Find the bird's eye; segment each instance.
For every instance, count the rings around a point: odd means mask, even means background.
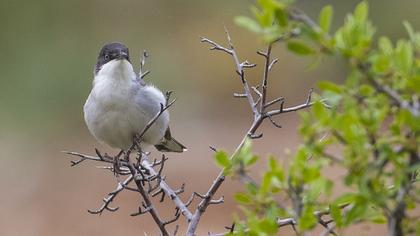
[[[105,60],[109,60],[109,55],[107,54],[104,56]]]

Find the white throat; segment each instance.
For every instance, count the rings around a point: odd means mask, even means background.
[[[136,78],[136,75],[133,68],[131,63],[128,61],[124,59],[121,60],[113,60],[103,65],[96,75],[94,80],[94,84],[100,81],[96,81],[98,80],[110,80],[108,79],[115,80],[112,82],[124,82],[120,80],[130,81]]]

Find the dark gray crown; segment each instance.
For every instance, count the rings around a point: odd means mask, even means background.
[[[97,59],[97,63],[96,63],[94,71],[95,75],[98,73],[102,66],[112,60],[117,59],[125,59],[129,61],[130,61],[129,56],[129,51],[127,47],[123,44],[118,42],[113,42],[105,45],[102,48]]]

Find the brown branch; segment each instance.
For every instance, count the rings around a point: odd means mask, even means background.
[[[268,73],[272,66],[278,60],[270,61],[271,47],[270,45],[266,52],[256,52],[266,58],[265,68],[263,78],[262,86],[263,92],[258,91],[257,87],[251,87],[253,90],[261,100],[254,101],[250,87],[245,78],[243,67],[244,63],[240,63],[228,31],[225,29],[229,45],[230,48],[224,47],[209,39],[202,37],[200,41],[212,44],[211,50],[216,50],[223,51],[232,56],[236,66],[236,70],[241,80],[244,91],[244,94],[234,94],[235,97],[247,97],[250,106],[253,113],[253,123],[244,137],[231,156],[230,159],[234,158],[245,142],[249,138],[258,138],[262,137],[262,133],[256,136],[255,133],[265,119],[279,114],[302,109],[310,106],[314,103],[307,102],[302,106],[283,109],[283,99],[277,99],[266,104],[266,102],[267,90]],[[219,188],[225,180],[224,168],[218,175],[204,196],[204,197],[197,207],[191,220],[188,226],[187,233],[188,236],[194,236],[199,222],[202,215],[211,203],[212,199]],[[265,112],[265,108],[277,102],[281,102],[281,108],[277,112],[276,110]],[[192,202],[194,195],[193,195],[187,203],[187,207]],[[260,103],[260,109],[256,108],[258,103]],[[310,101],[311,92],[308,97]],[[278,126],[274,121],[272,122]]]
[[[113,170],[118,169],[117,173],[121,171],[125,174],[129,171],[130,177],[123,182],[119,184],[116,190],[110,193],[108,197],[104,199],[104,203],[98,210],[92,211],[88,211],[94,214],[101,214],[104,210],[115,211],[119,208],[112,208],[108,206],[118,194],[125,189],[132,191],[139,192],[143,199],[142,207],[139,207],[139,211],[130,215],[134,216],[149,213],[161,231],[161,234],[165,236],[169,234],[165,228],[166,225],[177,220],[182,213],[186,217],[188,222],[192,218],[192,214],[182,202],[177,195],[184,191],[185,184],[179,189],[175,191],[170,188],[166,183],[163,176],[161,175],[167,158],[163,154],[161,160],[150,163],[148,159],[148,154],[141,152],[139,144],[141,142],[144,135],[165,110],[172,106],[175,100],[168,103],[170,92],[166,95],[167,103],[165,107],[162,103],[159,111],[146,125],[141,132],[134,137],[133,144],[124,152],[120,152],[117,156],[113,157],[108,156],[107,154],[103,155],[96,149],[97,156],[91,156],[82,154],[75,152],[70,152],[66,151],[65,153],[74,156],[80,157],[79,161],[72,161],[72,166],[77,165],[86,160],[96,161],[100,162],[113,164],[113,167],[99,167],[104,169]],[[162,193],[161,202],[166,194],[175,203],[177,211],[173,219],[166,221],[162,221],[151,201],[149,194],[157,189]],[[136,149],[140,150],[136,165],[131,162],[129,156]],[[137,188],[132,188],[127,185],[134,179]],[[156,166],[159,166],[158,173],[152,168]],[[151,181],[156,181],[157,185],[153,187]],[[124,153],[123,159],[118,158]],[[146,191],[146,182],[149,189]]]
[[[159,183],[159,186],[171,200],[176,206],[180,211],[186,218],[188,222],[192,219],[192,214],[188,209],[186,205],[182,201],[175,192],[175,191],[171,189],[167,183],[162,179]],[[142,160],[142,166],[147,169],[150,173],[151,176],[157,176],[158,174],[153,168],[146,155]]]
[[[109,206],[117,195],[123,190],[126,188],[123,186],[127,186],[133,179],[133,176],[131,175],[122,183],[118,183],[117,187],[114,191],[109,193],[108,196],[103,199],[103,203],[104,202],[100,208],[96,210],[89,210],[88,208],[88,212],[92,214],[102,214],[104,210],[107,210],[113,212],[117,211],[120,208],[116,207],[111,207]]]
[[[333,221],[332,220],[326,221],[322,220],[321,216],[329,215],[330,211],[328,210],[324,210],[326,211],[314,211],[313,214],[318,220],[318,223],[323,226],[327,230],[328,234],[338,235],[334,232],[334,230],[335,226]],[[296,232],[295,225],[297,225],[297,220],[292,217],[289,218],[277,219],[277,227],[279,228],[291,225]],[[230,228],[229,227],[229,232],[225,232],[216,234],[208,234],[211,236],[223,236],[227,235],[232,232]],[[344,204],[339,206],[340,209],[343,209],[350,205],[348,204]],[[245,228],[245,232],[249,231]],[[328,225],[332,223],[332,226]]]
[[[251,93],[250,88],[245,77],[244,72],[244,68],[254,67],[256,65],[254,64],[249,64],[249,62],[245,60],[245,62],[241,63],[234,48],[230,35],[227,29],[225,27],[225,31],[228,41],[229,48],[224,47],[217,43],[211,40],[204,37],[201,37],[201,42],[209,43],[209,44],[213,46],[209,49],[212,50],[216,50],[223,51],[227,53],[232,56],[234,62],[236,67],[236,71],[239,76],[244,88],[244,93],[246,96],[251,107],[254,117],[258,115],[258,111],[256,107],[253,105],[255,104],[254,99]]]
[[[141,140],[144,135],[154,123],[163,113],[166,110],[173,105],[176,100],[174,100],[165,106],[162,104],[160,104],[160,110],[146,125],[143,129],[137,136],[137,137],[141,142]]]
[[[263,77],[261,85],[262,89],[262,96],[261,94],[262,99],[259,110],[260,113],[264,113],[266,106],[267,93],[268,79],[268,74],[273,64],[277,62],[277,60],[273,60],[275,61],[271,62],[271,57],[270,59],[271,54],[272,46],[274,44],[270,43],[267,48],[267,50],[265,53],[259,52],[258,54],[263,56],[265,59],[265,63],[264,68]]]
[[[418,106],[415,104],[419,101],[414,96],[413,100],[413,104],[403,99],[398,93],[398,92],[387,86],[379,83],[376,79],[368,75],[367,76],[368,79],[374,87],[380,92],[384,94],[390,98],[397,106],[407,110],[414,116],[416,117],[420,116],[420,110]],[[366,73],[368,72],[363,71]]]
[[[134,181],[145,203],[144,205],[146,210],[152,217],[155,222],[159,228],[163,236],[169,236],[169,234],[165,228],[165,224],[164,223],[160,218],[158,214],[151,201],[147,192],[142,185],[141,176],[138,172],[138,171],[132,163],[130,163],[129,168],[131,173],[134,177]]]

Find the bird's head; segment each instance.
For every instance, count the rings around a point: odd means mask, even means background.
[[[123,44],[118,42],[113,42],[105,45],[102,48],[97,59],[97,63],[96,63],[94,71],[96,75],[103,67],[109,63],[114,62],[114,63],[118,61],[125,61],[125,63],[130,63],[129,52],[128,48]]]

